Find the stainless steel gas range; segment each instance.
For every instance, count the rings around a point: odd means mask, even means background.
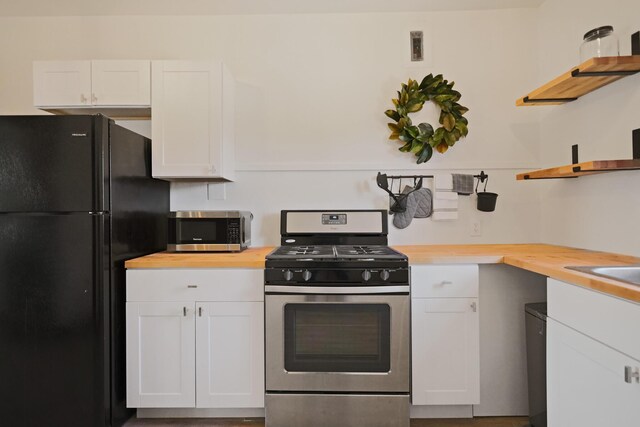
[[[356,427],[409,427],[410,355],[410,321],[409,270],[407,257],[387,246],[387,214],[384,210],[281,211],[282,245],[267,256],[265,274],[266,423],[268,427]]]

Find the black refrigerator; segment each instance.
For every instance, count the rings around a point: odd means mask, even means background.
[[[102,115],[87,116],[0,116],[0,424],[15,427],[67,427],[120,426],[132,413],[126,406],[125,327],[125,260],[166,249],[166,220],[169,209],[169,183],[151,178],[150,140],[124,128]]]

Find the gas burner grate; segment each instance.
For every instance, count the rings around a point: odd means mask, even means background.
[[[403,258],[404,256],[391,248],[383,245],[312,245],[304,246],[281,246],[267,257],[268,259],[293,260],[314,260],[326,262],[332,260],[344,262],[350,260],[357,261],[369,260],[372,261],[377,260]]]
[[[381,256],[397,255],[397,252],[390,248],[386,246],[338,246],[337,249],[338,255],[347,256],[368,256],[372,257]]]
[[[362,254],[385,254],[388,252],[380,248],[372,248],[360,246],[357,246],[350,250],[349,253]]]
[[[311,247],[296,247],[288,250],[284,252],[284,254],[289,255],[318,255],[322,252],[319,249],[313,246],[309,246]]]
[[[281,246],[271,255],[279,257],[295,258],[322,257],[331,257],[334,255],[332,246]]]

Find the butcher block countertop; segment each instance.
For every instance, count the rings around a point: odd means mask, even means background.
[[[408,256],[411,265],[428,264],[446,264],[461,263],[484,264],[497,264],[502,263],[567,282],[640,303],[640,287],[564,268],[568,266],[608,266],[640,264],[640,258],[631,256],[566,247],[542,244],[498,244],[496,245],[425,245],[395,246],[395,248]]]
[[[177,253],[161,252],[129,260],[125,262],[126,269],[151,268],[264,268],[265,262],[265,256],[275,248],[273,247],[251,247],[241,252],[231,253],[220,252],[218,253]]]
[[[411,265],[430,264],[506,264],[560,280],[572,283],[636,302],[640,302],[640,287],[571,270],[565,269],[566,266],[578,266],[623,265],[640,264],[640,258],[624,255],[542,244],[485,244],[483,245],[402,245],[393,247],[407,255]],[[239,253],[172,253],[162,252],[130,260],[125,263],[127,269],[159,268],[264,268],[264,258],[275,247],[254,247]]]

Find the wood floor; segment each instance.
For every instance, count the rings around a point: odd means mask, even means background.
[[[125,427],[175,427],[179,426],[198,427],[264,427],[264,418],[255,418],[243,419],[235,418],[233,419],[132,419],[125,424]],[[482,417],[484,418],[462,419],[411,419],[411,427],[524,427],[528,425],[528,419],[524,417]]]

